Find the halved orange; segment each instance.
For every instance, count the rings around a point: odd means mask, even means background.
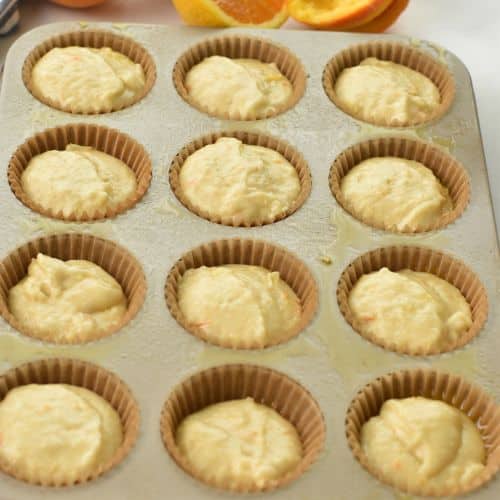
[[[286,6],[286,0],[173,0],[173,4],[185,22],[190,25],[215,27],[234,26],[249,26],[263,28],[273,28],[281,26],[288,17]]]
[[[389,7],[393,0],[289,0],[288,5],[288,10],[291,17],[300,22],[319,29],[326,29],[347,30],[368,23],[379,16]]]
[[[406,8],[410,0],[394,0],[391,4],[383,13],[366,24],[357,27],[348,31],[367,33],[381,33],[388,29],[392,25],[394,24],[401,14]]]

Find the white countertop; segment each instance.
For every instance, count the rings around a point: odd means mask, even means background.
[[[500,232],[500,138],[497,131],[497,121],[500,114],[500,64],[498,60],[498,50],[500,46],[500,2],[489,0],[474,2],[467,0],[411,0],[407,9],[389,32],[413,36],[417,38],[433,41],[456,54],[466,65],[470,71],[476,96],[492,195],[494,203],[498,234]],[[169,0],[109,0],[101,6],[80,10],[69,9],[57,6],[44,0],[23,0],[21,7],[21,27],[14,36],[4,39],[0,38],[0,61],[2,61],[10,41],[20,34],[38,25],[51,22],[70,20],[162,23],[177,24],[181,22]],[[297,23],[290,21],[284,27],[288,29],[301,28]]]

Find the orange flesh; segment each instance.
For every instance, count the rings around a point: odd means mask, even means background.
[[[359,9],[375,9],[377,4],[371,0],[304,0],[304,10],[310,10],[310,11],[321,15],[326,14],[330,14],[334,11],[336,17],[342,17],[350,15],[353,12]]]
[[[391,4],[392,0],[289,0],[289,11],[291,16],[301,22],[325,29],[349,29],[368,22],[381,14]]]
[[[214,0],[214,3],[227,14],[236,20],[242,23],[255,24],[259,24],[267,21],[271,19],[279,12],[283,9],[286,0]]]

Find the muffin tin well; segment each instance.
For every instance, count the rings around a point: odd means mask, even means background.
[[[337,157],[332,165],[329,176],[330,188],[337,201],[344,209],[363,222],[378,229],[384,229],[399,232],[395,229],[387,229],[375,219],[365,219],[357,216],[356,211],[343,194],[341,188],[342,180],[349,172],[353,168],[366,159],[377,157],[396,157],[419,162],[429,168],[443,186],[447,188],[453,204],[453,209],[429,226],[415,232],[438,230],[455,221],[465,211],[470,199],[470,188],[468,176],[464,167],[454,158],[439,148],[421,141],[400,137],[382,137],[375,139],[370,139],[354,145],[344,151]],[[413,232],[408,229],[400,232]]]
[[[340,310],[353,329],[369,340],[387,349],[409,355],[422,356],[448,352],[462,347],[478,335],[484,324],[488,315],[488,297],[485,289],[478,277],[462,262],[446,254],[427,248],[412,246],[400,246],[376,249],[362,255],[349,264],[340,277],[337,289],[337,299]],[[447,281],[458,289],[470,305],[472,316],[472,326],[457,341],[455,345],[450,345],[446,351],[433,350],[423,351],[403,350],[392,344],[382,342],[362,333],[359,321],[353,314],[348,302],[349,293],[363,275],[380,270],[383,266],[395,272],[405,269],[433,274]]]
[[[139,430],[140,412],[136,400],[127,385],[116,375],[96,365],[83,361],[61,358],[53,358],[29,362],[13,368],[0,376],[0,399],[3,399],[10,390],[28,384],[66,384],[85,388],[96,393],[107,401],[117,412],[121,420],[123,431],[123,441],[113,457],[88,476],[80,477],[75,484],[81,484],[95,479],[119,464],[130,452],[136,442]],[[56,477],[53,483],[33,483],[31,478],[18,475],[16,469],[8,464],[0,463],[1,470],[17,479],[41,486],[70,486]]]
[[[377,471],[372,467],[362,449],[360,440],[362,426],[372,417],[378,415],[384,402],[390,399],[400,399],[412,397],[421,397],[442,401],[464,412],[477,426],[484,441],[487,455],[485,467],[482,472],[472,479],[469,484],[446,488],[427,487],[424,483],[417,489],[410,488],[397,474],[391,480],[391,485],[410,494],[441,497],[466,494],[484,484],[494,476],[500,467],[500,409],[492,397],[483,391],[480,387],[465,381],[459,376],[440,373],[430,369],[415,369],[395,372],[379,377],[362,388],[352,401],[347,411],[345,427],[347,439],[354,455],[369,472],[383,481]]]
[[[309,168],[302,154],[291,145],[280,139],[264,134],[234,131],[226,132],[215,132],[196,139],[182,148],[173,159],[169,172],[170,187],[180,202],[187,208],[197,215],[213,222],[236,227],[240,226],[245,227],[265,225],[284,219],[299,209],[309,196],[311,189],[311,176]],[[297,197],[286,211],[272,218],[267,218],[257,221],[249,221],[241,217],[223,217],[215,216],[193,205],[184,194],[179,179],[180,172],[184,163],[189,156],[205,146],[216,143],[220,137],[230,137],[238,139],[246,145],[266,147],[279,153],[295,167],[300,183],[300,190]]]
[[[267,118],[280,114],[292,108],[301,99],[305,90],[307,77],[300,61],[292,52],[285,47],[271,42],[267,39],[243,35],[238,35],[207,39],[191,47],[177,59],[172,76],[173,82],[180,96],[192,106],[209,115],[224,119],[239,120],[242,116],[232,115],[218,115],[213,109],[210,102],[203,105],[196,104],[190,96],[185,84],[185,78],[190,69],[201,62],[206,58],[215,55],[227,57],[233,59],[255,59],[265,63],[275,63],[280,72],[291,82],[293,90],[290,99],[276,110],[268,112],[265,116],[250,116],[245,120],[255,120]]]
[[[134,102],[130,106],[138,102],[146,96],[154,85],[156,78],[156,68],[153,58],[141,45],[131,38],[122,36],[107,30],[84,30],[80,29],[56,35],[45,40],[34,48],[25,58],[22,70],[22,78],[26,87],[33,96],[42,102],[52,107],[72,113],[74,109],[59,106],[60,104],[38,93],[31,83],[31,77],[33,68],[40,59],[53,48],[61,48],[75,46],[94,48],[108,47],[126,56],[134,62],[142,66],[145,77],[145,84],[143,89],[135,98]],[[106,110],[105,112],[118,111],[124,107]]]
[[[348,114],[350,114],[345,110],[335,91],[335,82],[344,69],[355,66],[368,57],[375,57],[379,59],[403,65],[421,73],[432,81],[440,91],[441,104],[427,121],[438,119],[446,113],[452,104],[455,94],[455,85],[453,77],[445,65],[418,49],[404,44],[386,40],[379,40],[353,45],[338,53],[329,61],[324,70],[323,77],[324,90],[333,103]],[[407,126],[416,126],[425,122],[412,122]]]
[[[256,402],[272,408],[296,427],[303,446],[303,456],[297,467],[279,480],[269,482],[261,488],[239,490],[231,486],[225,487],[219,484],[208,483],[212,486],[242,493],[253,491],[268,491],[283,487],[300,477],[314,462],[323,448],[325,435],[325,425],[321,411],[317,403],[304,387],[283,374],[265,367],[242,365],[225,365],[212,368],[196,374],[179,384],[172,392],[163,407],[161,418],[161,432],[163,441],[167,450],[178,465],[187,472],[200,480],[185,459],[175,443],[175,436],[177,428],[184,418],[210,405],[238,399],[251,398]]]
[[[8,305],[8,291],[26,276],[29,264],[39,253],[63,260],[81,259],[90,261],[98,265],[114,278],[120,284],[127,299],[127,310],[119,322],[103,335],[91,339],[91,341],[104,336],[110,335],[119,330],[134,318],[144,303],[146,292],[146,282],[142,268],[137,259],[121,246],[113,242],[87,234],[72,233],[44,236],[24,244],[13,251],[0,263],[0,313],[7,322],[18,331],[28,336],[37,337],[34,333],[20,324],[10,311]],[[71,341],[56,343],[70,343],[81,344],[89,340],[75,338]]]
[[[463,397],[478,424],[496,430],[498,421],[500,331],[500,316],[492,305],[500,299],[498,284],[499,253],[472,90],[466,67],[454,56],[425,42],[395,36],[274,30],[211,30],[171,26],[62,23],[44,26],[21,37],[13,46],[6,61],[0,105],[0,117],[5,125],[0,140],[0,159],[5,169],[0,184],[2,235],[0,242],[0,308],[4,319],[0,333],[0,399],[12,385],[14,369],[16,383],[28,383],[35,371],[24,368],[26,361],[35,364],[42,381],[51,373],[70,383],[93,384],[92,378],[71,379],[69,366],[92,364],[92,370],[118,375],[138,403],[133,410],[135,430],[124,460],[106,474],[79,486],[51,490],[49,494],[71,500],[87,497],[114,499],[171,497],[214,500],[222,493],[187,474],[172,442],[180,418],[213,401],[250,394],[276,409],[310,437],[301,469],[262,497],[279,500],[328,499],[394,499],[395,489],[378,481],[360,466],[355,441],[364,419],[376,413],[381,403],[370,390],[355,394],[374,379],[388,397],[390,387],[413,387],[405,377],[386,375],[428,368],[435,376],[417,375],[415,385],[441,390],[440,380],[453,381],[447,394]],[[404,260],[405,248],[419,249],[413,264],[431,265],[432,271],[459,285],[476,312],[474,335],[451,352],[419,357],[400,354],[365,341],[344,318],[336,293],[351,264],[390,247]],[[306,283],[303,306],[308,313],[300,332],[286,342],[264,349],[229,349],[203,342],[184,328],[175,310],[175,284],[185,268],[243,258],[249,262],[265,262],[266,267],[282,271],[291,286]],[[23,276],[30,258],[42,247],[58,249],[61,258],[90,258],[118,277],[128,269],[136,284],[127,292],[133,311],[117,333],[92,342],[75,345],[53,345],[19,334],[5,307],[6,291]],[[175,175],[189,153],[225,134],[277,149],[295,165],[304,185],[298,204],[282,220],[249,227],[210,219],[186,206],[176,188]],[[66,221],[40,214],[24,200],[16,180],[32,154],[62,143],[79,139],[119,157],[133,143],[131,160],[146,166],[142,195],[116,218],[110,215],[95,221]],[[116,49],[134,46],[151,77],[146,98],[117,112],[83,116],[61,111],[34,98],[25,84],[34,61],[55,44],[100,43],[122,40]],[[423,153],[428,164],[456,199],[456,212],[444,223],[415,234],[388,232],[358,221],[335,195],[335,184],[357,160],[381,151],[406,157]],[[329,89],[341,67],[355,64],[354,51],[360,58],[379,54],[420,70],[437,83],[445,99],[439,113],[428,123],[402,129],[376,127],[354,120],[337,107]],[[194,64],[214,52],[275,62],[296,87],[290,106],[267,119],[242,121],[216,117],[191,105],[183,87],[184,74]],[[40,488],[0,473],[2,500],[39,499]],[[495,467],[489,467],[488,483],[471,483],[471,500],[496,500],[499,478],[493,478]],[[498,440],[487,437],[486,446],[497,456]],[[467,389],[469,384],[493,395],[489,398]],[[93,386],[99,394],[111,385]],[[441,393],[430,392],[431,397],[444,398]]]
[[[46,130],[27,139],[13,154],[8,167],[8,180],[13,192],[20,201],[33,210],[43,215],[63,220],[83,222],[114,217],[132,207],[141,200],[150,185],[152,173],[152,167],[150,158],[144,147],[131,137],[116,130],[102,126],[87,124],[71,124]],[[117,206],[90,215],[86,213],[65,216],[61,211],[47,210],[32,200],[25,192],[22,185],[22,175],[32,158],[47,151],[54,150],[64,150],[68,144],[75,144],[81,146],[88,146],[112,156],[122,161],[132,170],[136,177],[137,185],[134,195]]]
[[[210,242],[191,250],[183,255],[172,268],[168,275],[165,286],[165,296],[167,305],[172,315],[187,331],[204,340],[208,341],[205,333],[202,329],[188,323],[179,307],[177,296],[179,281],[187,270],[204,266],[208,267],[231,264],[239,264],[261,266],[273,272],[279,272],[280,278],[287,283],[299,299],[302,309],[301,319],[298,323],[279,343],[286,342],[294,337],[307,327],[314,317],[318,304],[318,294],[316,282],[306,265],[295,256],[283,248],[263,241],[243,239],[229,239]],[[257,350],[260,346],[249,343],[245,348]],[[220,344],[221,347],[233,348],[229,338],[226,344]],[[272,343],[265,347],[270,347],[277,344]]]

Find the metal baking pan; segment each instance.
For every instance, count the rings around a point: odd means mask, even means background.
[[[23,35],[9,51],[0,101],[0,163],[5,167],[0,178],[1,222],[0,256],[4,257],[16,247],[42,234],[74,232],[91,233],[119,243],[136,256],[144,268],[148,286],[146,301],[136,318],[117,334],[86,345],[53,346],[20,335],[0,319],[0,372],[26,361],[51,357],[69,357],[91,361],[118,374],[131,387],[141,409],[141,428],[137,444],[123,463],[97,480],[78,486],[59,489],[39,488],[0,474],[0,499],[9,500],[48,498],[71,500],[95,498],[124,500],[170,498],[195,499],[220,499],[221,493],[193,480],[172,461],[161,441],[159,427],[161,409],[172,388],[186,377],[212,365],[242,362],[273,367],[300,382],[314,395],[323,412],[328,432],[324,452],[306,473],[286,488],[256,497],[292,500],[316,499],[369,500],[404,498],[372,477],[355,461],[345,438],[344,421],[347,407],[359,388],[380,375],[402,368],[429,367],[461,375],[485,389],[498,400],[500,393],[500,315],[495,305],[500,300],[499,251],[475,102],[468,70],[456,56],[434,45],[400,36],[269,30],[209,30],[168,26],[62,23],[43,26]],[[184,331],[170,315],[163,296],[167,274],[181,254],[205,242],[230,237],[261,239],[284,246],[307,264],[319,286],[319,311],[310,325],[295,340],[261,351],[234,351],[211,346]],[[398,355],[373,345],[354,332],[340,313],[335,297],[339,276],[352,259],[375,248],[393,245],[416,245],[438,249],[462,260],[480,277],[489,295],[490,311],[486,326],[472,342],[452,353],[421,358]],[[20,203],[11,192],[5,172],[12,152],[29,136],[50,127],[69,123],[93,123],[113,127],[132,136],[148,150],[153,160],[153,181],[145,197],[132,209],[114,219],[91,223],[66,223],[41,217]],[[179,203],[169,187],[168,170],[172,159],[183,146],[202,135],[219,130],[253,131],[274,135],[291,143],[305,156],[312,173],[312,194],[298,211],[282,221],[261,227],[239,228],[216,225],[196,216]],[[367,227],[341,209],[330,192],[328,176],[331,163],[345,148],[367,138],[393,135],[429,141],[445,149],[465,166],[471,181],[471,202],[460,218],[442,230],[414,235],[398,235]],[[230,122],[212,118],[190,107],[178,94],[172,83],[172,71],[177,58],[192,45],[206,38],[239,33],[262,37],[286,46],[301,59],[308,75],[306,93],[294,108],[277,117],[255,122]],[[456,98],[449,112],[438,121],[416,128],[392,130],[362,124],[337,109],[324,92],[322,81],[323,68],[336,53],[352,44],[381,38],[414,45],[446,63],[456,81]],[[33,99],[20,78],[23,62],[32,48],[54,34],[88,28],[108,29],[133,38],[146,48],[155,59],[158,75],[152,91],[141,102],[120,112],[82,117],[54,110]],[[498,497],[498,478],[469,497],[492,500]]]

